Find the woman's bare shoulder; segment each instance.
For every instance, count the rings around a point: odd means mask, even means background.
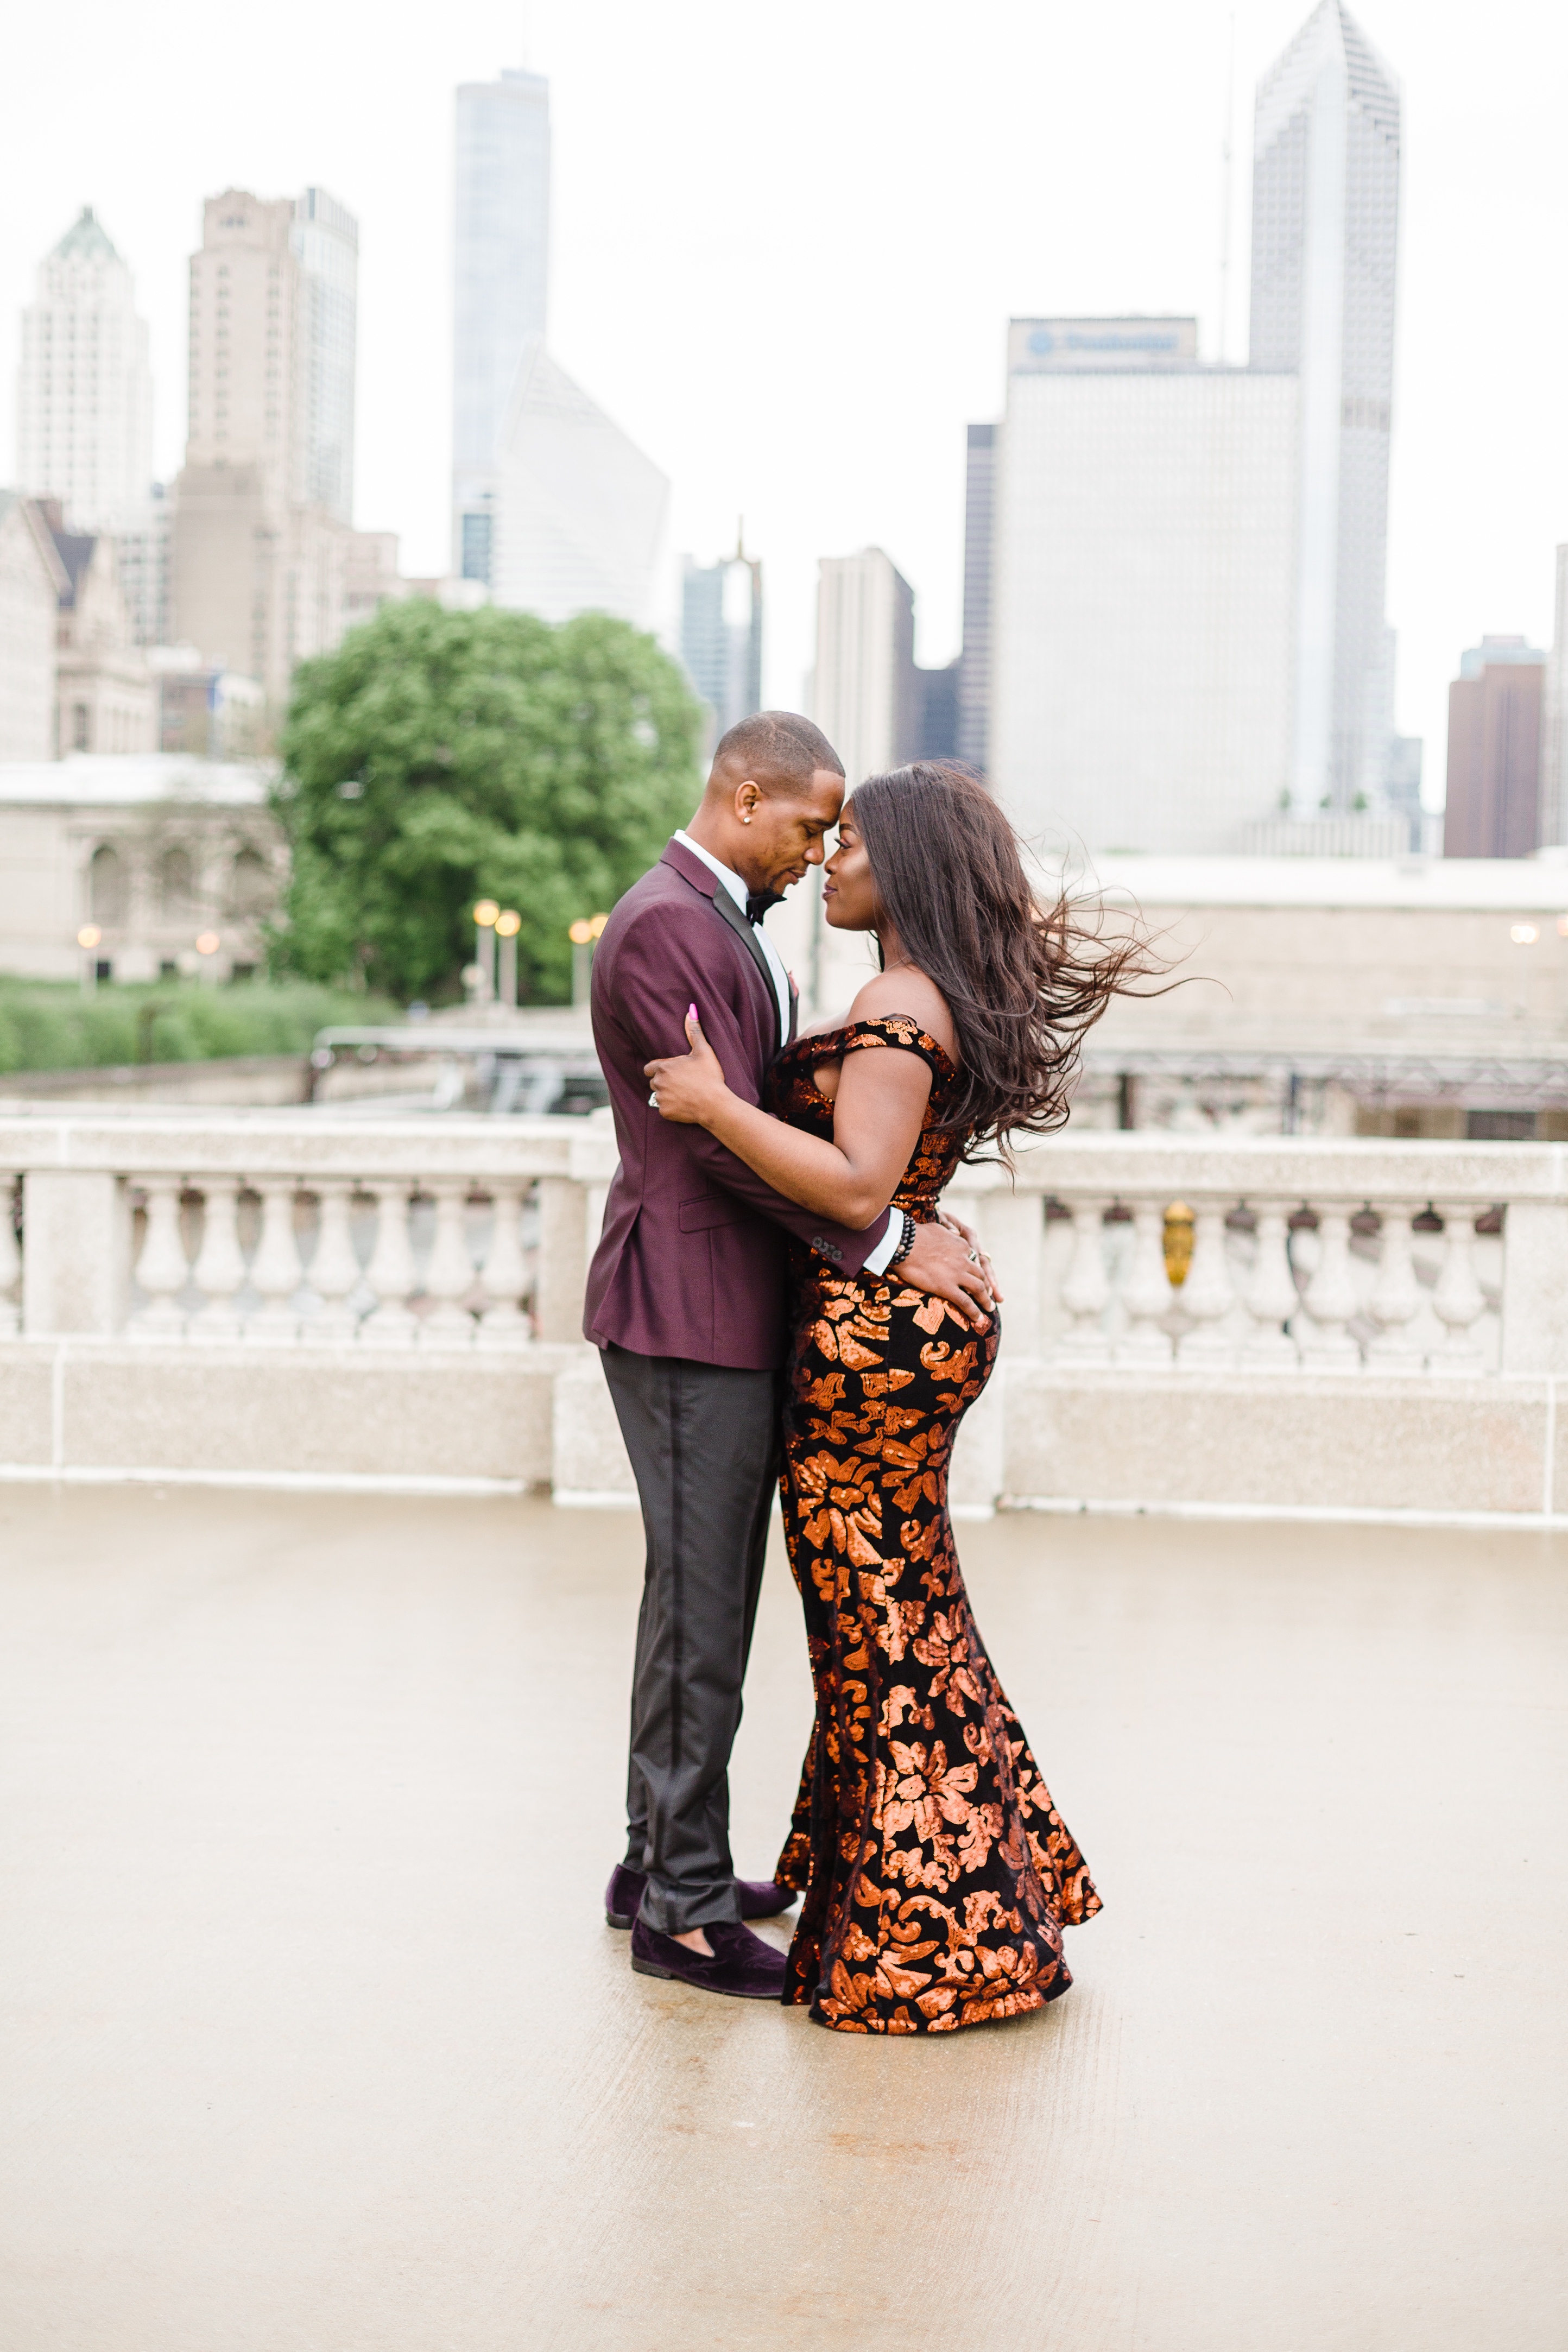
[[[852,1023],[904,1014],[910,1016],[951,1055],[956,1047],[956,1035],[949,1007],[942,992],[926,975],[906,965],[893,971],[876,974],[859,990],[849,1011]]]

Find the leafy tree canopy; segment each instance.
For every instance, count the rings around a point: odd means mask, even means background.
[[[519,995],[557,1002],[570,994],[570,922],[607,908],[652,862],[697,803],[700,709],[675,663],[626,623],[590,613],[555,627],[533,616],[488,608],[462,614],[415,600],[384,608],[331,654],[301,667],[280,743],[282,774],[274,806],[291,844],[292,880],[271,946],[273,967],[326,982],[352,973],[402,998],[452,996],[473,950],[472,904],[486,896],[519,910]]]

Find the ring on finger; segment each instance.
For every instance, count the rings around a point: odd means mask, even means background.
[[[649,1105],[657,1109],[658,1106],[658,1098],[656,1092],[650,1092],[648,1098]]]

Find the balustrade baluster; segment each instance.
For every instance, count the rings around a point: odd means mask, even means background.
[[[1110,1343],[1100,1325],[1110,1295],[1104,1260],[1103,1221],[1111,1198],[1108,1195],[1081,1199],[1069,1204],[1075,1236],[1074,1253],[1061,1292],[1062,1304],[1074,1319],[1059,1343],[1062,1354],[1080,1362],[1102,1362],[1110,1360]]]
[[[249,1269],[250,1284],[261,1297],[262,1307],[246,1326],[246,1339],[269,1344],[287,1344],[298,1339],[300,1318],[292,1302],[301,1284],[301,1265],[294,1227],[295,1178],[269,1178],[251,1181],[261,1200],[261,1227],[258,1247]]]
[[[1367,1349],[1368,1368],[1389,1372],[1420,1371],[1426,1357],[1409,1328],[1421,1307],[1421,1292],[1415,1270],[1412,1251],[1412,1220],[1426,1204],[1420,1202],[1376,1203],[1381,1223],[1381,1253],[1376,1277],[1368,1303],[1369,1313],[1379,1328]]]
[[[205,1302],[189,1324],[188,1336],[198,1340],[229,1340],[240,1336],[243,1322],[236,1301],[246,1282],[246,1264],[237,1232],[237,1196],[241,1188],[237,1178],[216,1176],[200,1180],[205,1202],[202,1237],[192,1277]]]
[[[0,1338],[13,1336],[19,1330],[19,1311],[17,1295],[22,1270],[21,1255],[16,1244],[15,1229],[16,1174],[0,1171]]]
[[[468,1180],[446,1178],[431,1181],[422,1188],[436,1200],[435,1241],[425,1276],[425,1291],[437,1303],[423,1319],[420,1338],[427,1343],[448,1345],[471,1344],[476,1328],[473,1316],[458,1303],[474,1289],[475,1269],[465,1232]]]
[[[1361,1304],[1350,1264],[1351,1213],[1343,1208],[1330,1208],[1318,1211],[1319,1260],[1302,1300],[1306,1312],[1301,1336],[1301,1360],[1304,1370],[1339,1371],[1359,1369],[1362,1352],[1346,1327]]]
[[[487,1303],[479,1326],[478,1338],[482,1345],[526,1344],[531,1338],[531,1324],[521,1305],[528,1286],[528,1269],[521,1238],[521,1217],[527,1187],[516,1184],[492,1184],[489,1188],[493,1207],[492,1233],[480,1277]]]
[[[157,1174],[133,1180],[146,1196],[144,1241],[135,1269],[135,1280],[150,1302],[130,1325],[130,1336],[137,1339],[169,1339],[184,1336],[185,1318],[174,1300],[185,1286],[190,1272],[180,1225],[180,1207],[183,1179]]]
[[[1121,1292],[1121,1303],[1129,1318],[1129,1328],[1114,1347],[1117,1364],[1169,1368],[1173,1357],[1173,1339],[1161,1321],[1170,1313],[1173,1296],[1165,1264],[1163,1237],[1164,1208],[1158,1202],[1136,1204],[1133,1213],[1134,1237],[1128,1276]]]
[[[1429,1360],[1430,1370],[1453,1376],[1480,1372],[1483,1363],[1482,1350],[1472,1328],[1485,1310],[1485,1297],[1475,1271],[1473,1256],[1474,1225],[1478,1212],[1474,1203],[1451,1204],[1439,1202],[1434,1204],[1444,1222],[1442,1265],[1432,1299],[1433,1311],[1445,1327],[1445,1338]]]
[[[1242,1362],[1247,1370],[1294,1370],[1299,1364],[1299,1350],[1287,1327],[1300,1305],[1300,1295],[1290,1268],[1289,1213],[1279,1205],[1260,1207],[1256,1211],[1256,1245],[1253,1269],[1243,1299],[1254,1327],[1242,1349]]]
[[[1194,1254],[1180,1296],[1181,1309],[1194,1320],[1194,1328],[1182,1335],[1176,1349],[1177,1362],[1184,1368],[1221,1369],[1234,1362],[1237,1351],[1233,1335],[1225,1328],[1237,1299],[1230,1271],[1226,1241],[1227,1204],[1211,1202],[1194,1205]]]
[[[378,1345],[409,1345],[418,1338],[417,1319],[406,1306],[417,1278],[409,1235],[409,1184],[403,1179],[395,1182],[369,1185],[377,1207],[376,1237],[365,1276],[379,1303],[362,1326],[362,1341]]]
[[[301,1338],[326,1344],[353,1340],[358,1334],[358,1319],[346,1304],[360,1280],[361,1270],[351,1235],[351,1205],[355,1188],[351,1182],[316,1183],[313,1188],[319,1205],[318,1238],[308,1273],[309,1286],[323,1301],[321,1310],[301,1326]]]

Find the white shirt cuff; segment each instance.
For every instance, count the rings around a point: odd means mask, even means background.
[[[901,1236],[903,1226],[903,1213],[889,1208],[886,1232],[864,1263],[862,1273],[878,1276],[885,1271]]]

